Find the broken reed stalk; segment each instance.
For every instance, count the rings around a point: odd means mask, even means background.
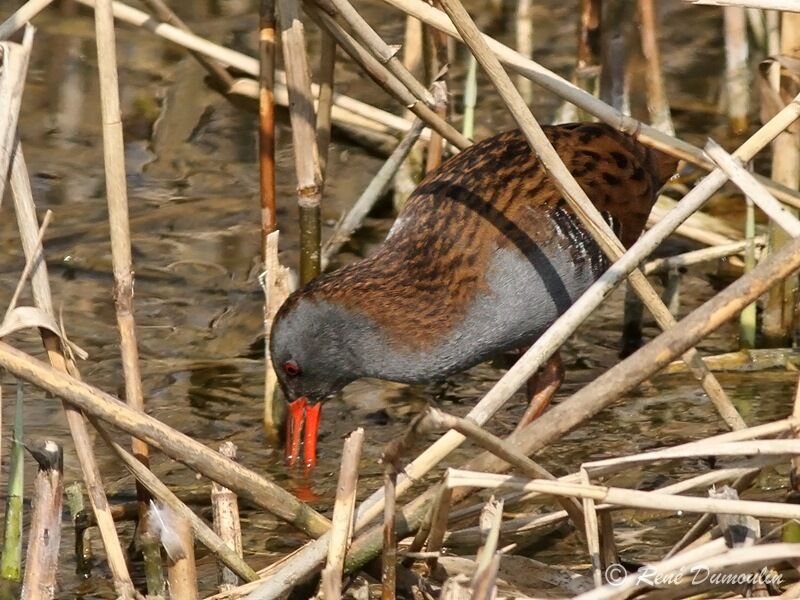
[[[198,540],[224,564],[243,579],[247,581],[257,580],[258,576],[254,570],[248,566],[237,552],[232,548],[189,508],[153,473],[148,469],[120,444],[114,440],[97,420],[93,420],[93,426],[104,440],[138,481],[142,483],[159,502],[176,514],[181,516],[190,523]]]
[[[770,291],[764,307],[762,330],[764,344],[768,347],[786,347],[792,344],[794,331],[796,295],[796,281],[787,281],[785,285],[779,286]],[[794,190],[800,189],[800,128],[794,127],[787,130],[777,137],[773,145],[771,176],[775,182]],[[793,13],[785,13],[781,19],[781,54],[787,55],[792,59],[797,59],[800,55],[800,15]],[[781,231],[770,225],[768,252],[774,252],[787,243],[787,236]],[[783,76],[778,78],[779,86],[777,93],[783,98],[790,93],[798,91],[797,85],[790,76]]]
[[[651,121],[654,127],[673,137],[675,132],[670,113],[670,106],[667,98],[658,43],[658,36],[655,6],[654,0],[638,0],[638,12],[640,23],[640,44],[647,66],[645,71],[648,109]]]
[[[612,268],[605,272],[534,344],[467,415],[481,425],[492,417],[553,353],[602,302],[630,271],[635,268],[663,242],[685,220],[696,211],[726,182],[727,178],[719,168],[708,175],[670,212],[639,239]],[[322,564],[326,550],[326,538],[308,544],[284,564],[278,572],[283,583],[259,589],[259,599],[277,597],[290,587],[286,582],[302,578]],[[404,468],[397,489],[398,495],[403,493],[447,456],[465,440],[463,435],[450,430]],[[744,161],[749,160],[776,136],[800,116],[800,96],[798,96],[744,143],[734,154]],[[383,506],[382,490],[377,490],[358,507],[355,529],[358,532],[381,513]],[[373,529],[356,540],[359,552],[354,555],[350,565],[357,565],[371,557],[379,546],[379,539]],[[424,518],[424,505],[431,497],[424,495],[404,511],[419,519],[410,524],[412,528]],[[764,272],[761,265],[756,276],[748,275],[745,281],[752,281]]]
[[[732,131],[738,134],[746,131],[748,124],[748,117],[750,101],[750,95],[748,60],[749,51],[748,46],[746,17],[745,8],[729,7],[723,9],[725,49],[726,59],[726,103],[729,125]]]
[[[0,25],[0,40],[7,39],[24,26],[30,22],[34,17],[51,4],[54,0],[29,0],[20,7]]]
[[[211,496],[214,530],[220,538],[226,544],[241,558],[243,552],[241,528],[239,517],[238,499],[235,493],[216,482],[212,482]],[[220,591],[230,590],[236,587],[239,582],[237,574],[227,567],[223,566],[220,570],[218,579]],[[237,449],[234,443],[229,441],[221,444],[219,450],[220,454],[232,460],[236,460]]]
[[[277,229],[275,171],[275,104],[274,99],[276,43],[275,4],[274,0],[260,0],[259,55],[260,72],[259,77],[259,146],[260,192],[262,247],[263,256],[266,262],[267,236]]]
[[[397,480],[397,471],[391,461],[385,461],[384,470],[384,495],[383,550],[382,557],[381,600],[394,600],[396,596],[396,588],[397,546],[396,517],[395,513],[396,505],[396,496],[395,491]]]
[[[341,596],[341,589],[344,563],[346,552],[352,537],[359,467],[364,436],[364,428],[358,428],[346,439],[343,448],[339,477],[333,511],[330,541],[325,569],[328,577],[327,590],[324,600],[338,600]]]
[[[329,34],[322,32],[321,37],[319,76],[319,92],[317,103],[316,131],[321,177],[324,185],[327,169],[330,143],[331,139],[331,113],[333,105],[333,98],[336,57],[336,43]]]
[[[206,71],[223,92],[227,93],[232,86],[235,80],[227,70],[217,62],[196,51],[190,51],[190,53]],[[162,0],[143,0],[144,4],[152,11],[158,19],[188,33],[192,33],[187,24]]]
[[[91,572],[92,552],[91,543],[86,543],[85,536],[85,528],[80,527],[78,521],[82,514],[91,514],[85,512],[83,493],[83,486],[79,481],[75,481],[66,487],[66,492],[67,504],[72,521],[75,539],[74,548],[74,554],[76,562],[76,574],[84,578],[88,578]],[[136,510],[138,516],[138,504]]]
[[[34,28],[28,24],[24,34],[22,44],[6,42],[0,42],[0,59],[2,67],[0,71],[0,104],[6,108],[0,113],[0,202],[4,197],[8,176],[18,144],[17,137],[17,126],[25,81],[34,33]]]
[[[270,351],[270,339],[272,324],[277,311],[291,291],[291,272],[279,262],[278,251],[279,231],[275,230],[267,235],[264,253],[265,261],[264,270],[259,278],[265,298],[264,309],[265,386],[264,391],[264,413],[263,424],[266,436],[271,445],[277,447],[280,443],[280,430],[282,422],[282,410],[284,405],[281,401],[276,402],[279,392],[277,377],[272,363]]]
[[[321,177],[315,127],[316,120],[305,39],[304,27],[299,14],[299,0],[277,0],[280,28],[290,105],[290,116],[295,163],[300,229],[300,284],[304,284],[315,278],[320,272],[321,216],[320,212],[321,194]]]
[[[3,549],[0,559],[0,578],[14,582],[22,581],[22,540],[23,518],[24,470],[24,447],[23,443],[24,429],[24,408],[22,382],[17,383],[14,418],[14,432],[12,440],[5,511]]]
[[[40,447],[28,448],[38,465],[38,470],[34,480],[31,521],[25,565],[25,573],[21,593],[21,600],[48,600],[54,597],[56,589],[56,578],[58,571],[58,559],[61,535],[61,521],[63,490],[63,453],[61,447],[52,440],[47,440]]]
[[[305,3],[305,8],[307,13],[335,38],[338,45],[358,63],[372,79],[388,93],[399,101],[430,127],[459,149],[467,148],[472,143],[463,136],[425,103],[419,100],[366,49],[354,38],[341,27],[333,18],[313,4]]]
[[[426,547],[426,552],[435,554],[426,560],[429,573],[433,573],[436,567],[438,560],[438,555],[441,551],[443,542],[447,529],[451,505],[452,490],[441,484],[438,490],[435,501],[432,506],[429,530]]]
[[[423,44],[422,53],[425,81],[430,88],[433,101],[429,106],[434,110],[439,117],[446,121],[447,117],[447,81],[446,77],[448,65],[447,50],[447,36],[435,29],[428,26],[423,26],[422,39]],[[444,150],[444,141],[441,135],[433,131],[428,142],[425,169],[426,174],[432,172],[441,164]]]
[[[328,531],[330,524],[327,519],[268,479],[255,473],[207,448],[201,443],[148,415],[135,410],[116,398],[86,383],[54,369],[5,343],[0,341],[0,366],[8,365],[10,372],[24,373],[23,380],[33,380],[34,384],[67,401],[88,414],[148,443],[193,470],[232,489],[241,497],[266,510],[312,536],[317,537]]]
[[[65,412],[77,455],[81,466],[88,494],[98,523],[117,594],[125,599],[133,598],[134,593],[124,556],[109,508],[101,478],[84,418],[80,412],[64,402]],[[21,146],[17,141],[15,146],[0,148],[0,167],[6,166],[2,162],[8,157],[14,157],[11,166],[11,186],[18,226],[26,261],[34,261],[36,256],[43,256],[42,246],[36,244],[39,227],[28,174]],[[55,320],[46,262],[37,260],[31,279],[34,305]],[[63,373],[69,372],[79,378],[78,368],[64,354],[61,341],[55,334],[45,329],[40,329],[43,344],[53,367]],[[14,74],[13,64],[7,60],[14,55],[19,62],[18,46],[14,44],[0,44],[4,51],[4,68],[0,77],[0,98],[13,97],[3,89],[9,82],[4,76]],[[9,138],[7,127],[16,121],[16,114],[5,113],[6,123],[0,126],[4,141]],[[32,39],[32,28],[26,31],[22,48],[29,50]],[[18,99],[9,105],[13,111],[18,111]],[[0,188],[5,180],[0,176]],[[24,78],[24,69],[18,73]],[[13,143],[15,134],[10,136]]]
[[[95,6],[95,25],[100,89],[105,177],[114,283],[113,297],[120,338],[120,347],[125,387],[125,401],[135,410],[144,412],[144,404],[133,302],[134,279],[133,274],[122,119],[119,98],[114,20],[111,0],[97,0]],[[150,541],[151,536],[143,535],[142,542],[149,592],[153,595],[162,595],[164,588],[160,552]],[[149,495],[142,486],[136,485],[139,504],[139,534],[145,531],[148,523]],[[139,439],[133,437],[131,444],[133,453],[145,466],[149,465],[149,447]]]
[[[485,540],[476,557],[476,568],[470,586],[474,600],[490,600],[496,597],[497,592],[495,583],[499,564],[498,546],[499,538],[499,532],[502,521],[504,503],[502,499],[491,496],[481,513],[479,523],[484,534]],[[444,481],[447,485],[447,474]]]
[[[357,200],[337,224],[333,232],[323,248],[322,259],[322,268],[326,269],[331,260],[361,225],[377,201],[386,194],[396,173],[408,156],[418,139],[424,126],[421,120],[417,119],[410,130],[384,163]]]
[[[167,571],[170,594],[170,598],[185,600],[198,600],[197,573],[194,551],[194,542],[191,528],[188,521],[182,515],[176,514],[170,524],[174,529],[177,536],[180,541],[182,551],[181,556],[169,557],[167,563]]]
[[[532,150],[538,157],[555,186],[609,259],[616,262],[625,252],[624,247],[562,161],[495,56],[469,15],[458,0],[442,0],[441,4],[456,26],[462,37],[486,72],[524,134]],[[729,427],[733,429],[742,428],[746,425],[717,380],[703,363],[697,350],[692,347],[683,358]],[[664,331],[675,326],[676,320],[638,268],[628,274],[628,281]]]
[[[439,133],[434,131],[431,134],[428,145],[425,168],[425,172],[429,173],[437,169],[442,164],[444,149],[444,141]],[[434,98],[436,114],[444,120],[446,120],[447,114],[447,87],[446,82],[437,80],[431,84]]]

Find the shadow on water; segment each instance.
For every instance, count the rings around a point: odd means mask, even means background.
[[[325,406],[319,466],[310,480],[283,467],[282,450],[267,448],[261,428],[263,364],[246,356],[262,327],[261,292],[254,277],[259,251],[255,118],[204,86],[202,69],[183,52],[142,32],[119,28],[118,46],[136,281],[135,306],[147,407],[152,415],[214,448],[224,439],[236,442],[242,463],[267,474],[289,489],[308,492],[316,509],[330,512],[342,438],[358,424],[367,426],[360,494],[365,495],[380,484],[382,443],[403,431],[413,415],[434,400],[453,413],[464,414],[503,372],[484,364],[439,386],[410,388],[370,381],[356,382]],[[81,368],[84,379],[110,392],[120,393],[122,380],[111,288],[112,284],[102,169],[102,148],[92,22],[87,16],[62,17],[54,10],[40,17],[21,118],[21,132],[39,210],[52,209],[56,217],[44,240],[56,303],[62,307],[69,337],[91,353]],[[692,381],[680,376],[653,380],[626,403],[608,410],[543,454],[543,461],[558,474],[574,469],[581,461],[696,438],[717,430],[719,422]],[[676,0],[664,12],[663,51],[678,127],[697,139],[722,131],[723,121],[714,115],[714,101],[722,62],[719,24],[709,10],[688,21],[681,14],[688,9]],[[617,292],[566,347],[567,383],[561,399],[617,360],[622,297]],[[255,55],[257,1],[191,2],[193,13],[181,15],[202,35]],[[323,212],[326,232],[366,185],[381,161],[359,148],[336,142],[332,149]],[[776,373],[738,380],[734,374],[721,379],[752,424],[787,414],[795,377]],[[566,75],[573,65],[577,0],[565,2],[540,2],[549,27],[537,28],[536,59]],[[242,508],[246,555],[254,566],[264,566],[302,544],[305,539],[262,512]],[[284,121],[278,127],[278,196],[284,263],[295,265],[297,252],[291,136]],[[66,482],[81,479],[59,403],[30,388],[26,401],[27,434],[53,437],[65,445]],[[82,582],[73,572],[71,531],[65,531],[62,550],[61,597],[113,597],[105,565],[98,563],[90,579]],[[24,262],[8,204],[0,224],[0,294],[9,299]],[[679,536],[686,519],[654,517],[645,541],[633,535],[624,548],[643,560]],[[337,71],[337,88],[362,100],[399,111],[348,62]],[[176,490],[202,492],[209,484],[155,452],[152,469]],[[498,98],[481,82],[478,136],[511,127]],[[102,444],[96,444],[98,459],[110,495],[131,493],[132,481]],[[702,268],[689,272],[684,284],[684,310],[690,310],[713,293]],[[387,19],[381,4],[364,5],[364,14],[394,44],[402,34],[402,19]],[[350,251],[367,252],[389,227],[388,219],[375,219]],[[542,555],[567,563],[575,557],[574,536],[541,548]],[[201,591],[210,592],[215,585],[214,564],[205,551],[198,548]],[[491,425],[497,432],[510,430],[523,409],[521,402],[511,403]],[[703,345],[706,352],[731,350],[733,329],[726,328]],[[558,105],[548,94],[539,94],[534,111],[546,121]],[[33,335],[19,334],[13,343],[40,356],[40,345]],[[630,477],[671,479],[677,472],[666,470]],[[454,82],[461,82],[465,68],[459,59],[450,71]],[[513,27],[507,22],[498,37],[513,46]],[[18,2],[0,0],[0,15],[8,15]],[[10,424],[12,407],[5,403],[2,420]],[[651,323],[644,333],[651,338],[656,332]],[[124,526],[123,539],[130,539],[131,527]],[[474,453],[469,447],[454,458]],[[707,466],[687,465],[689,471]]]

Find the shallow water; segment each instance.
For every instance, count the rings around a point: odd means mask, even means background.
[[[253,348],[262,328],[262,295],[254,277],[259,251],[255,118],[205,86],[202,69],[182,51],[143,32],[120,27],[117,34],[136,283],[135,311],[148,413],[214,448],[224,439],[236,442],[242,463],[309,497],[317,509],[329,514],[342,438],[358,424],[367,426],[359,497],[364,497],[379,484],[382,443],[403,431],[412,417],[431,401],[462,415],[503,373],[485,364],[438,386],[407,387],[368,381],[354,384],[325,406],[319,465],[310,480],[283,467],[280,450],[268,448],[261,428],[263,367]],[[21,134],[40,215],[49,207],[56,215],[44,241],[55,301],[62,308],[69,337],[91,354],[80,367],[84,379],[107,391],[121,394],[123,387],[113,306],[93,26],[87,15],[63,16],[55,9],[40,17],[21,118]],[[681,375],[656,379],[543,453],[542,462],[558,474],[574,470],[582,461],[695,439],[721,430],[719,419],[696,384]],[[719,11],[687,7],[677,1],[658,3],[663,12],[662,45],[669,92],[681,136],[699,144],[708,134],[728,143],[724,120],[715,113],[722,61]],[[623,295],[618,291],[581,329],[566,346],[567,382],[557,397],[564,398],[618,360]],[[371,179],[382,160],[339,138],[333,144],[323,211],[325,233]],[[751,425],[787,415],[796,378],[790,373],[723,374],[721,381]],[[184,18],[201,35],[254,55],[257,1],[194,2]],[[572,68],[577,0],[536,2],[536,58],[566,77]],[[304,538],[262,512],[242,508],[246,558],[261,567],[301,544]],[[291,138],[283,112],[278,133],[278,198],[283,262],[295,266],[297,242]],[[26,386],[26,436],[48,436],[65,445],[66,482],[81,478],[59,402]],[[662,515],[622,515],[631,532],[643,519],[649,528],[642,536],[632,534],[622,549],[632,561],[656,557],[682,534],[689,519]],[[62,552],[61,597],[113,597],[102,560],[87,582],[75,577],[71,528],[65,528]],[[0,294],[9,299],[24,263],[8,197],[0,227]],[[343,59],[337,67],[337,90],[397,112],[398,107]],[[112,500],[132,500],[132,481],[100,441],[96,453]],[[482,80],[477,132],[482,136],[512,125],[498,99]],[[699,267],[683,278],[683,315],[713,294],[711,267]],[[191,472],[155,453],[152,466],[162,479],[181,491],[208,489]],[[379,3],[361,2],[364,14],[393,43],[400,40],[403,20]],[[584,560],[573,536],[535,549],[542,561],[576,565]],[[375,217],[342,260],[366,252],[387,232],[391,219]],[[716,353],[736,349],[736,330],[729,325],[703,343],[702,351]],[[213,562],[198,547],[201,591],[214,590]],[[513,46],[513,8],[491,26],[492,33]],[[506,408],[491,425],[496,432],[507,431],[523,409],[521,401]],[[559,103],[537,89],[534,109],[543,120],[550,120]],[[697,463],[656,470],[664,479],[701,471],[708,465]],[[18,334],[13,343],[41,357],[40,343],[33,334]],[[463,70],[460,59],[450,72],[459,91]],[[771,495],[782,494],[783,478],[768,480]],[[11,424],[14,408],[8,400],[3,405],[3,422]],[[0,0],[0,16],[8,15],[18,2]],[[5,425],[2,457],[8,459],[9,434]],[[5,397],[12,398],[12,381],[5,376]],[[631,474],[645,482],[656,475]],[[647,338],[658,333],[648,322]],[[468,447],[453,458],[475,453]],[[132,532],[123,528],[124,544]],[[688,246],[672,242],[672,250]]]

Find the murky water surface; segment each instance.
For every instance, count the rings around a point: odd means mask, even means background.
[[[267,447],[261,426],[263,365],[254,346],[262,328],[262,296],[254,275],[259,253],[255,115],[229,103],[203,83],[203,70],[181,50],[148,34],[123,27],[117,31],[136,285],[135,308],[148,413],[214,448],[224,439],[236,442],[242,463],[307,496],[318,510],[330,513],[342,438],[358,424],[367,427],[359,496],[364,497],[379,485],[382,444],[405,428],[413,416],[432,401],[462,415],[503,373],[486,364],[438,386],[409,387],[360,381],[325,406],[319,466],[310,479],[286,471],[279,450]],[[69,336],[91,354],[80,367],[84,379],[105,390],[121,394],[123,385],[113,304],[93,26],[87,15],[62,16],[55,9],[37,20],[38,29],[24,100],[20,130],[40,215],[49,207],[56,215],[44,241],[56,304],[62,308]],[[723,429],[705,397],[687,376],[660,377],[545,452],[541,458],[556,474],[571,472],[583,461],[696,439]],[[699,144],[708,134],[728,143],[724,120],[715,113],[722,61],[719,11],[658,2],[663,14],[662,43],[668,87],[680,135]],[[618,292],[585,324],[566,346],[567,381],[558,398],[565,398],[618,360],[623,295]],[[364,188],[382,160],[338,137],[333,144],[324,204],[325,234]],[[255,0],[186,3],[184,17],[198,33],[218,42],[255,54]],[[796,377],[783,371],[753,375],[723,374],[721,381],[751,425],[787,415]],[[535,3],[536,59],[567,77],[574,62],[576,0]],[[627,535],[621,548],[632,561],[657,557],[684,532],[688,517],[621,514],[619,521]],[[262,512],[243,507],[246,558],[261,567],[303,543],[304,538]],[[295,266],[297,243],[291,138],[283,112],[278,133],[278,191],[283,261]],[[81,478],[60,403],[29,387],[26,392],[26,435],[52,437],[66,446],[66,481]],[[0,294],[9,299],[24,264],[9,198],[0,225]],[[66,528],[63,541],[62,597],[113,597],[103,562],[87,582],[73,575],[72,530]],[[398,107],[343,59],[337,67],[337,90],[399,113]],[[132,500],[132,480],[98,439],[97,456],[112,500]],[[498,99],[482,79],[477,122],[480,137],[512,126]],[[692,269],[683,283],[683,315],[713,294],[713,266]],[[152,464],[160,477],[182,492],[207,490],[209,485],[156,452]],[[584,563],[584,555],[572,537],[531,547],[541,560],[575,566]],[[360,2],[366,16],[392,43],[401,39],[403,19],[379,2]],[[626,484],[645,485],[708,469],[699,462],[627,474]],[[359,244],[349,247],[343,261],[365,252],[389,230],[390,218],[371,218]],[[703,343],[702,350],[711,354],[736,349],[735,328],[728,326]],[[493,420],[493,430],[507,433],[523,409],[520,397]],[[491,33],[513,44],[513,9],[491,24]],[[205,593],[214,589],[213,563],[199,547],[200,585]],[[534,111],[545,120],[551,119],[559,103],[537,89]],[[3,405],[3,460],[7,460],[13,408],[8,399]],[[12,342],[42,358],[40,343],[33,334],[19,334]],[[458,104],[461,92],[463,51],[451,71]],[[0,16],[8,15],[18,2],[1,0]],[[774,477],[766,482],[774,498],[783,480]],[[12,398],[11,379],[4,377],[6,399]],[[469,447],[451,461],[476,451]],[[647,337],[658,333],[648,322]],[[689,246],[672,242],[673,250]]]

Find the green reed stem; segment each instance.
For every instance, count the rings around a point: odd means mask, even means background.
[[[319,275],[321,263],[321,254],[320,250],[321,238],[320,207],[318,202],[303,203],[302,199],[299,204],[300,240],[300,280],[301,286]]]
[[[752,303],[745,308],[740,315],[740,344],[742,348],[750,349],[755,347],[756,343],[757,318],[756,307],[756,303]],[[750,272],[755,266],[755,246],[754,242],[755,232],[755,211],[753,202],[750,198],[746,198],[745,237],[748,243],[745,252],[745,273]]]
[[[5,531],[2,556],[0,560],[0,578],[17,582],[22,581],[22,528],[23,506],[24,462],[23,442],[24,430],[23,405],[23,393],[22,384],[18,382],[16,396],[14,433],[12,446],[8,490],[5,518]]]
[[[462,128],[462,134],[466,137],[472,139],[474,136],[474,124],[475,108],[477,100],[477,61],[473,55],[469,52],[468,57],[468,69],[465,83],[464,100],[464,112]]]

